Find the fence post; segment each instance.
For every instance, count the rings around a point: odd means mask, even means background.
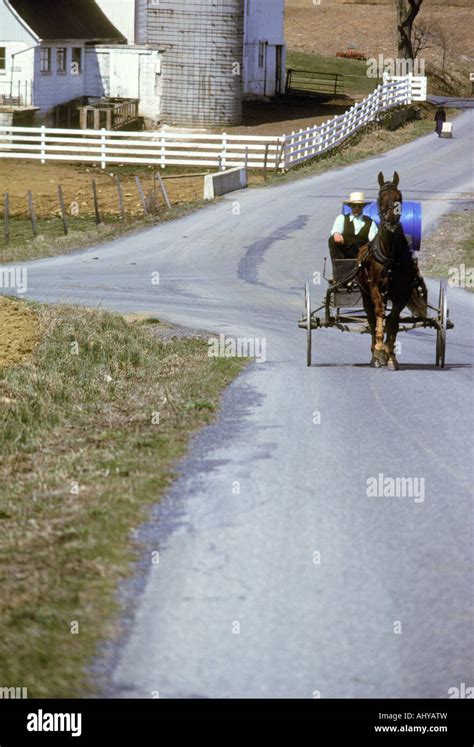
[[[7,191],[4,195],[4,208],[3,212],[4,224],[4,239],[5,245],[9,244],[10,237],[9,224],[9,216],[10,218],[9,209],[9,194]]]
[[[223,132],[225,133],[222,133],[222,170],[226,170],[226,165],[227,143],[227,133]]]
[[[92,182],[92,187],[94,204],[95,216],[96,225],[100,225],[101,221],[101,219],[98,201],[97,190],[95,179],[93,179]]]
[[[164,182],[160,173],[156,173],[156,178],[158,179],[163,198],[167,207],[168,210],[171,210],[172,207],[169,198]]]
[[[247,145],[245,148],[245,160],[244,162],[246,171],[248,170],[249,154],[249,149]]]
[[[38,234],[36,216],[34,208],[32,192],[28,189],[28,203],[30,216],[31,220],[33,236],[36,238]]]
[[[58,184],[57,191],[58,189],[58,194],[59,202],[62,218],[64,234],[67,235],[68,233],[68,225],[63,196],[62,187]]]
[[[161,134],[160,141],[160,159],[161,163],[160,164],[162,169],[164,169],[166,165],[166,138],[162,135]]]
[[[45,136],[46,134],[44,125],[42,125],[41,128],[40,142],[41,150],[41,163],[45,165],[46,147],[46,140]]]
[[[148,213],[145,197],[139,176],[137,175],[135,178],[136,185],[140,196],[145,217]]]
[[[264,164],[264,181],[267,181],[267,169],[269,150],[269,142],[265,144]]]
[[[283,171],[285,168],[285,138],[283,135],[280,142],[280,148],[279,148],[275,163],[275,171],[277,172],[280,167],[280,165],[283,160]]]
[[[119,207],[120,215],[122,221],[124,222],[125,220],[124,206],[123,199],[123,195],[120,180],[118,175],[115,176],[115,181],[117,190]]]
[[[292,131],[290,138],[290,144],[288,150],[288,164],[291,165],[293,153],[294,151],[294,141],[295,131]]]
[[[408,85],[407,99],[407,103],[410,104],[412,103],[413,87],[413,73],[409,72],[408,74],[407,87]]]
[[[106,152],[106,137],[105,132],[106,132],[105,128],[101,128],[101,168],[104,169],[106,168],[107,157]]]

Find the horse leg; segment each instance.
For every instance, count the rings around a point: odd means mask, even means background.
[[[384,331],[385,309],[380,290],[374,282],[371,289],[371,292],[375,315],[375,342],[374,355],[381,367],[387,365],[387,355],[384,343]]]
[[[372,355],[370,365],[372,367],[380,367],[380,363],[374,354],[376,341],[375,333],[376,323],[376,319],[373,305],[370,298],[364,293],[362,296],[363,304],[370,330],[371,334],[372,341],[371,346],[371,353]]]
[[[395,350],[396,339],[399,329],[399,321],[400,315],[405,305],[400,303],[393,303],[392,308],[387,317],[386,326],[387,331],[385,348],[388,358],[387,367],[391,370],[399,370],[399,365],[396,357]]]

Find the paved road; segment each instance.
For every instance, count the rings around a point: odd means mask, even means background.
[[[71,301],[125,311],[140,310],[219,333],[266,338],[266,362],[252,365],[227,391],[218,421],[197,435],[176,483],[141,534],[149,548],[160,549],[160,565],[142,569],[123,590],[130,606],[126,637],[99,662],[99,670],[106,673],[105,693],[114,696],[209,697],[312,697],[316,690],[324,697],[447,697],[449,687],[473,684],[472,439],[473,296],[461,289],[450,290],[450,310],[457,327],[449,334],[446,370],[434,369],[435,341],[432,331],[417,331],[401,337],[400,373],[369,369],[369,338],[329,331],[315,333],[315,367],[305,368],[303,332],[295,325],[302,308],[302,280],[322,267],[328,231],[344,195],[360,188],[374,198],[379,168],[389,176],[398,169],[405,198],[423,202],[425,236],[442,213],[469,200],[474,114],[468,111],[457,120],[454,140],[439,140],[434,134],[364,163],[271,189],[244,191],[193,215],[89,251],[29,264],[29,297],[49,301]],[[367,480],[377,476],[421,478],[412,497],[368,497]],[[161,285],[150,283],[152,271],[160,271]],[[436,301],[436,285],[430,282],[430,291]]]
[[[468,98],[464,98],[445,96],[428,96],[427,100],[431,103],[438,106],[443,106],[456,108],[461,109],[467,109],[474,108],[474,97]]]

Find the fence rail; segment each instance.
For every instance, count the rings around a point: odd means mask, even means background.
[[[386,80],[363,101],[354,105],[345,113],[319,125],[281,136],[266,136],[161,132],[132,132],[104,130],[86,130],[0,126],[0,158],[18,158],[45,161],[68,161],[98,163],[104,168],[109,164],[131,164],[154,165],[163,168],[170,165],[217,167],[224,169],[245,164],[252,169],[288,170],[301,162],[330,150],[388,108],[426,99],[426,78],[406,77]]]
[[[285,170],[292,168],[298,164],[322,154],[341,144],[345,139],[376,119],[377,115],[382,113],[390,108],[410,103],[417,100],[426,100],[426,78],[415,78],[411,76],[396,78],[386,78],[365,100],[356,104],[343,114],[335,117],[320,125],[294,132],[285,138],[285,151],[284,166]]]
[[[295,69],[290,68],[287,70],[286,87],[286,93],[301,93],[330,95],[335,96],[342,91],[341,84],[341,76],[336,73],[328,73]]]

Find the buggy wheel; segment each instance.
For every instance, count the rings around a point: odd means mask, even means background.
[[[308,280],[306,280],[305,287],[305,308],[306,320],[307,342],[307,367],[311,366],[312,360],[312,339],[311,316],[311,300],[310,289]]]
[[[441,279],[440,285],[438,311],[438,326],[436,338],[436,365],[444,369],[445,361],[446,339],[448,315],[447,298],[447,284],[445,279]]]

